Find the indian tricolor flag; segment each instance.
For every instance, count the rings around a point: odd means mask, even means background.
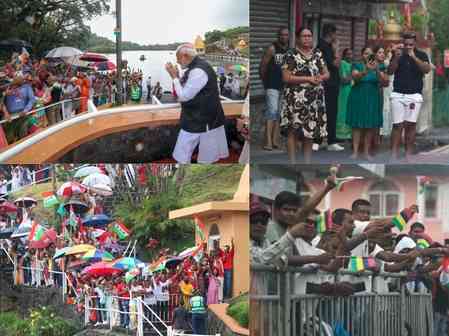
[[[130,235],[130,231],[124,224],[124,223],[118,220],[118,221],[115,222],[112,227],[112,231],[116,234],[120,240],[126,239]]]
[[[28,239],[30,242],[33,241],[39,241],[44,238],[45,229],[44,227],[38,224],[34,221],[33,221],[30,233],[29,234]]]
[[[205,239],[204,233],[205,229],[205,225],[200,216],[194,216],[195,228],[196,233],[197,233],[202,241],[206,240]]]
[[[363,179],[363,177],[357,176],[347,176],[349,177],[337,178],[336,179],[336,190],[339,191],[343,191],[343,185],[349,182]]]
[[[46,192],[44,192],[42,193],[43,199],[43,204],[45,208],[49,208],[54,207],[54,206],[59,204],[59,200],[58,199],[54,193],[50,191]]]

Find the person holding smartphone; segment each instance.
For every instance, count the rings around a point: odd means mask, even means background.
[[[354,63],[352,73],[352,77],[355,81],[348,99],[346,122],[352,129],[353,153],[351,159],[358,159],[361,142],[363,138],[363,148],[364,158],[368,161],[373,161],[371,154],[371,149],[376,129],[382,127],[383,123],[383,119],[379,83],[385,79],[386,75],[379,70],[379,65],[371,48],[367,47],[362,49],[362,62]]]
[[[392,160],[397,160],[403,131],[405,140],[405,153],[407,161],[414,152],[414,145],[416,138],[416,124],[423,101],[422,91],[423,89],[423,78],[431,69],[428,56],[426,53],[416,48],[416,33],[408,32],[403,34],[403,42],[392,46],[392,51],[393,55],[387,71],[390,76],[394,74],[393,91],[390,97],[390,101],[393,120],[393,127],[391,137]]]

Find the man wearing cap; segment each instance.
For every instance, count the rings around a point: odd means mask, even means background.
[[[196,50],[192,44],[182,44],[176,51],[177,62],[186,70],[181,78],[177,67],[170,63],[166,63],[166,69],[172,78],[175,90],[182,107],[180,125],[181,130],[179,134],[173,156],[177,162],[186,164],[191,162],[193,152],[199,145],[198,163],[212,163],[229,156],[228,148],[225,130],[225,115],[220,100],[216,74],[213,68],[204,60],[197,56]]]
[[[4,109],[4,116],[6,120],[9,120],[17,114],[21,117],[13,120],[5,125],[5,131],[9,144],[13,143],[23,137],[27,135],[28,131],[27,126],[27,120],[25,116],[27,112],[31,111],[36,101],[32,88],[29,84],[24,84],[24,78],[20,76],[17,76],[6,90],[5,92]]]

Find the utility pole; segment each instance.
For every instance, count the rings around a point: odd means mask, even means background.
[[[122,67],[122,29],[121,12],[122,14],[121,7],[121,0],[116,0],[116,27],[114,33],[116,37],[116,53],[117,75],[117,92],[118,90],[117,102],[118,106],[123,104],[123,90]]]

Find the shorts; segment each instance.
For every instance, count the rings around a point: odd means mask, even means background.
[[[399,124],[405,121],[413,123],[417,122],[419,114],[423,101],[422,95],[418,93],[414,94],[403,94],[395,92],[392,92],[390,98],[390,103],[391,107],[393,124]]]
[[[264,115],[266,120],[279,121],[280,119],[280,112],[281,92],[280,90],[272,89],[267,89],[266,92],[266,104],[265,113]]]
[[[198,163],[212,163],[228,157],[229,153],[225,129],[223,126],[205,132],[199,133],[191,133],[184,130],[180,131],[173,154],[173,158],[179,163],[183,164],[187,164],[191,163],[192,154],[198,145],[199,145]]]

